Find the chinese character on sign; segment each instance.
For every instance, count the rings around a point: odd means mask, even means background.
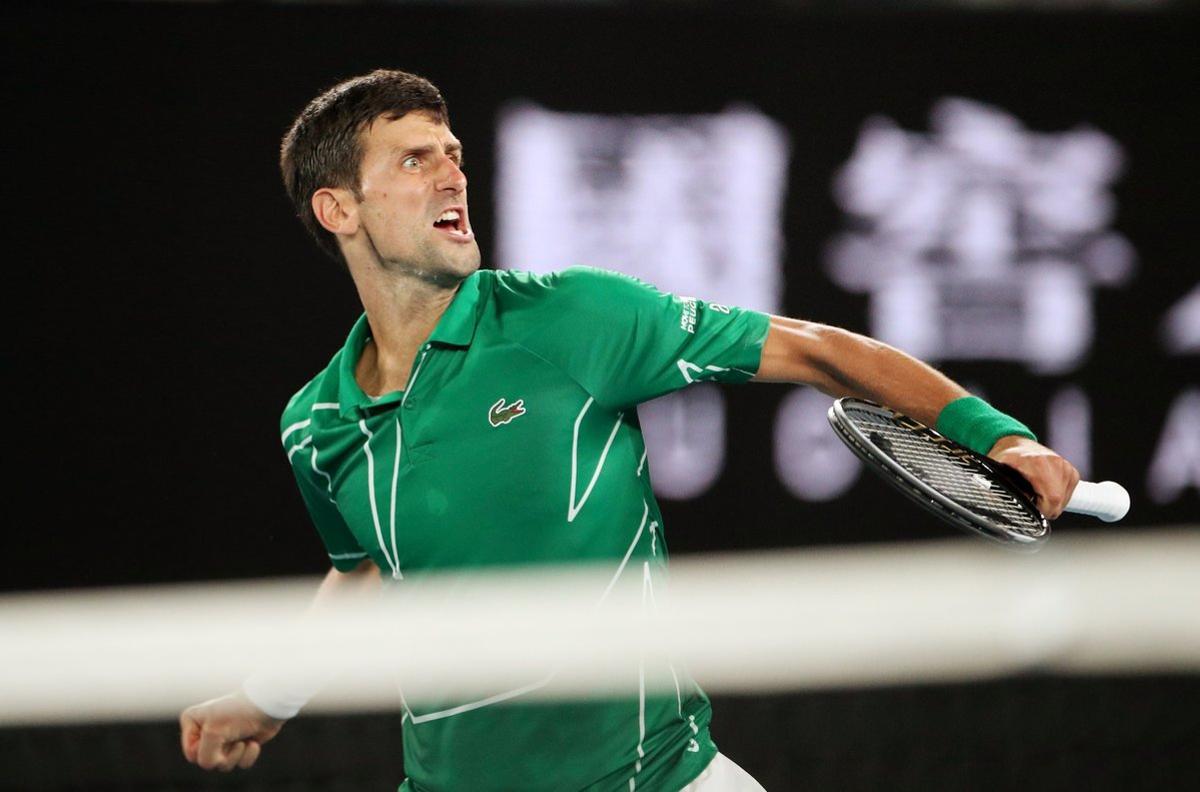
[[[1021,361],[1038,373],[1062,373],[1076,368],[1090,347],[1093,333],[1092,287],[1124,285],[1133,273],[1136,253],[1126,239],[1110,227],[1117,209],[1110,188],[1122,168],[1122,150],[1107,134],[1086,126],[1059,133],[1033,133],[1005,111],[966,99],[946,98],[933,107],[930,133],[904,131],[888,118],[873,118],[864,123],[853,155],[835,177],[835,199],[848,215],[847,230],[830,241],[825,262],[833,280],[845,288],[870,294],[871,333],[925,360],[990,359]]]
[[[498,257],[500,266],[545,273],[580,263],[625,272],[671,292],[777,313],[781,305],[783,240],[780,224],[788,161],[787,133],[777,122],[749,107],[736,107],[717,114],[628,116],[554,112],[528,103],[508,107],[500,118],[497,133],[497,181]]]

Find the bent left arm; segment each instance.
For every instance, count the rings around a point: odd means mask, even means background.
[[[871,400],[893,408],[933,427],[945,405],[968,394],[966,390],[932,367],[882,342],[840,328],[773,315],[755,381],[808,384],[835,398],[847,396]],[[1030,483],[1037,495],[1036,506],[1050,519],[1058,518],[1080,478],[1077,470],[1069,462],[1038,442],[1016,435],[1000,438],[987,455],[1018,470]]]

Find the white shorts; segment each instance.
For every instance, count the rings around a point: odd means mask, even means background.
[[[679,792],[766,792],[764,788],[744,770],[723,754],[718,753],[701,774]]]

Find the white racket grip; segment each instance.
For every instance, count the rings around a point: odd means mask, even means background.
[[[1079,481],[1069,502],[1065,507],[1066,511],[1094,516],[1106,522],[1114,522],[1124,518],[1130,507],[1130,497],[1128,491],[1121,485],[1112,481],[1099,482],[1099,483]]]

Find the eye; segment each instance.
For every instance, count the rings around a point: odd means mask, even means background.
[[[414,155],[409,156],[404,158],[402,162],[402,168],[409,170],[414,170],[418,168],[420,164],[420,158]]]

